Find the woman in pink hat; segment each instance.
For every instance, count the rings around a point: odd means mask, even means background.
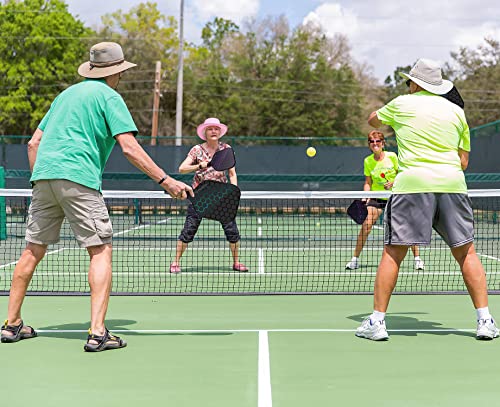
[[[227,126],[223,124],[216,118],[207,118],[205,122],[197,127],[197,135],[206,142],[192,147],[186,158],[179,167],[179,173],[188,173],[195,172],[192,187],[195,188],[203,181],[210,180],[227,183],[228,181],[225,172],[217,171],[211,167],[207,166],[216,152],[230,147],[228,144],[218,141],[227,131]],[[196,212],[191,204],[189,204],[186,218],[184,226],[179,236],[176,248],[176,256],[174,261],[170,265],[170,273],[176,274],[181,272],[180,259],[197,232],[202,219]],[[238,228],[235,220],[222,225],[227,240],[228,240],[233,260],[233,271],[247,272],[248,268],[243,263],[239,262],[238,252],[240,236]],[[228,170],[229,182],[234,185],[237,185],[237,175],[234,167]]]

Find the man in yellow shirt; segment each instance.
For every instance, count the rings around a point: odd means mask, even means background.
[[[374,340],[387,340],[388,336],[385,324],[385,314],[394,288],[396,284],[400,265],[411,245],[429,245],[433,228],[438,232],[450,248],[461,269],[464,281],[477,313],[477,339],[492,339],[499,336],[499,331],[489,311],[485,271],[474,249],[474,237],[473,214],[463,171],[467,168],[470,148],[470,134],[463,109],[440,96],[449,92],[454,87],[451,82],[443,79],[439,65],[428,59],[419,59],[409,74],[400,73],[408,82],[410,94],[398,97],[370,115],[368,122],[372,127],[378,128],[383,124],[391,126],[395,130],[398,147],[399,170],[393,188],[393,194],[387,205],[385,219],[385,245],[381,261],[377,271],[374,290],[374,311],[356,331],[356,336]]]

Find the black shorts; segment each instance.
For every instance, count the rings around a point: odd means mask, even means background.
[[[185,243],[191,243],[194,239],[196,233],[203,218],[198,215],[191,203],[187,207],[187,214],[184,226],[179,236],[179,240]],[[225,224],[221,223],[227,240],[231,243],[235,243],[240,240],[240,236],[238,228],[235,220]]]
[[[385,209],[386,206],[388,201],[387,199],[374,198],[370,198],[367,202],[366,206],[369,207],[374,207],[380,209]]]

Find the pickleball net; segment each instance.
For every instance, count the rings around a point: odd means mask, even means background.
[[[383,246],[383,225],[381,217],[374,227],[360,258],[360,268],[354,270],[344,269],[352,256],[360,228],[346,215],[346,209],[354,199],[365,197],[384,197],[386,193],[343,192],[243,192],[236,222],[240,231],[239,260],[249,266],[249,272],[232,271],[233,260],[220,223],[204,219],[197,234],[182,257],[180,274],[169,274],[169,265],[174,258],[179,235],[184,223],[188,202],[170,199],[163,192],[131,191],[103,191],[113,229],[113,293],[127,295],[196,295],[292,294],[335,293],[350,294],[371,293]],[[61,230],[61,241],[48,247],[47,254],[36,270],[29,290],[30,294],[78,295],[88,294],[87,273],[89,261],[86,250],[79,247],[66,220]],[[425,262],[425,269],[416,271],[411,250],[403,262],[395,293],[462,293],[466,291],[459,268],[443,240],[434,232],[430,247],[420,247],[420,256]],[[15,265],[26,244],[24,237],[31,191],[2,189],[0,193],[0,293],[8,294]],[[500,190],[470,190],[475,218],[475,243],[478,254],[485,268],[490,292],[500,292]]]

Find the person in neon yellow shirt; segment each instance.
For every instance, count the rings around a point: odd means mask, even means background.
[[[414,244],[430,245],[433,228],[448,245],[461,270],[464,281],[476,311],[477,319],[476,339],[490,340],[498,337],[500,333],[489,310],[487,285],[485,272],[474,247],[474,216],[463,172],[468,166],[470,143],[469,128],[462,107],[443,97],[454,89],[453,83],[443,79],[440,66],[432,60],[419,59],[409,73],[399,73],[408,83],[410,94],[397,97],[378,110],[371,113],[368,120],[369,125],[378,128],[384,124],[394,129],[398,146],[399,171],[394,182],[393,193],[388,202],[385,214],[385,246],[377,272],[374,289],[374,308],[372,314],[367,317],[356,331],[356,336],[372,340],[385,340],[389,338],[385,323],[385,316],[391,296],[397,281],[400,265],[407,253],[408,247]]]
[[[384,134],[377,130],[372,130],[368,135],[368,146],[373,153],[364,159],[364,169],[365,181],[363,191],[378,191],[391,190],[398,171],[398,160],[397,155],[393,152],[384,151],[385,143]],[[359,258],[370,233],[373,227],[382,213],[387,203],[387,199],[383,198],[373,198],[365,200],[367,205],[368,215],[359,232],[353,257],[346,265],[345,269],[357,269],[360,267]],[[423,261],[419,256],[419,251],[418,246],[412,246],[412,251],[415,258],[415,269],[419,270],[423,270],[425,265]]]

